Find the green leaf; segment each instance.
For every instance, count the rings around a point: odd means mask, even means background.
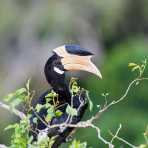
[[[54,106],[51,106],[47,111],[47,116],[45,118],[46,122],[52,121],[51,120],[52,118],[56,116],[55,115]]]
[[[136,69],[140,69],[140,66],[138,65],[134,67],[133,66],[132,71],[138,70]]]
[[[38,118],[36,117],[33,118],[33,123],[37,124]]]
[[[72,88],[72,92],[77,94],[80,90],[80,87],[76,86],[78,85],[73,85]]]
[[[13,93],[11,93],[7,95],[4,99],[6,102],[10,102],[10,105],[15,106],[19,105],[21,102],[25,100],[26,95],[25,94],[27,90],[25,89],[27,88],[22,88],[17,90]]]
[[[87,143],[86,142],[80,143],[80,141],[74,140],[73,140],[72,144],[68,147],[71,148],[87,148]]]
[[[45,121],[47,122],[52,121],[50,120],[54,117],[50,115],[52,114],[47,114],[46,118],[45,116]]]
[[[52,93],[48,93],[45,97],[46,98],[52,98],[53,96],[53,94]]]
[[[13,108],[14,108],[19,105],[22,101],[20,98],[15,98],[15,100],[14,100],[10,103],[12,107]]]
[[[135,63],[129,63],[128,66],[130,67],[134,67],[138,65]]]
[[[14,96],[14,93],[11,93],[7,95],[4,99],[7,103],[8,102],[12,100]]]
[[[71,78],[70,82],[70,86],[71,92],[73,95],[78,94],[80,90],[80,88],[76,80],[78,79],[75,78]]]
[[[54,113],[55,108],[54,107],[52,104],[49,109],[47,111],[48,114]]]
[[[37,143],[39,147],[40,148],[47,148],[48,146],[49,137],[48,136],[44,131],[43,133],[39,133],[38,136],[37,140],[38,138]]]
[[[52,91],[48,93],[45,97],[46,98],[46,102],[50,102],[51,101],[59,95],[56,93],[52,90]]]
[[[22,94],[27,92],[26,88],[20,88],[22,89],[18,89],[15,93],[16,96],[22,95]]]
[[[52,106],[50,103],[46,103],[45,106],[46,110],[47,109]]]
[[[62,112],[59,110],[58,109],[55,113],[56,117],[59,117],[64,113]]]
[[[37,112],[41,112],[40,111],[44,106],[41,104],[37,104],[35,108]]]
[[[57,96],[57,92],[56,94],[53,90],[44,97],[48,97],[46,98],[56,97]]]
[[[11,124],[7,126],[4,130],[16,129],[14,128],[16,128],[18,124]]]
[[[77,116],[77,110],[69,105],[68,105],[66,109],[66,113],[67,113],[72,116]]]

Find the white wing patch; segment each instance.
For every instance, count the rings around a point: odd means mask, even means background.
[[[54,71],[58,73],[59,74],[63,74],[65,72],[61,70],[57,67],[54,67]]]

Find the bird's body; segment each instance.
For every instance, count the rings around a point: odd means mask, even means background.
[[[74,107],[77,111],[78,115],[76,116],[70,117],[66,111],[66,110],[68,103],[63,101],[59,106],[62,106],[58,108],[63,114],[61,116],[57,117],[55,117],[50,121],[49,126],[52,125],[65,123],[70,124],[74,124],[78,123],[81,119],[88,105],[86,101],[87,101],[85,96],[85,92],[84,90],[81,94],[73,96],[73,102],[71,102],[73,105],[73,109]],[[58,127],[54,128],[53,128],[46,130],[48,131],[48,135],[49,137],[53,137],[56,136],[55,141],[55,142],[52,147],[53,148],[57,148],[61,143],[65,142],[67,138],[70,134],[72,132],[73,128],[69,127],[65,128],[66,129],[61,129]],[[47,125],[43,122],[41,121],[46,119],[43,118],[47,116],[47,109],[41,109],[39,113],[34,114],[33,115],[31,121],[31,123],[33,123],[33,119],[36,115],[37,114],[42,118],[42,120],[38,120],[38,124],[36,126],[34,123],[34,131],[35,129],[35,128],[39,130],[43,130],[47,129]],[[45,97],[48,93],[52,91],[53,90],[50,90],[46,92],[40,97],[39,98],[37,102],[38,104],[42,104],[42,105],[46,103],[45,100],[46,100]],[[33,136],[36,138],[36,135]],[[60,98],[63,96],[58,97]],[[60,102],[61,99],[58,101]]]
[[[49,137],[55,137],[55,141],[52,147],[53,148],[58,148],[61,144],[61,143],[65,142],[67,138],[73,130],[75,128],[69,127],[61,127],[49,128],[49,126],[65,123],[68,124],[75,124],[79,122],[83,116],[85,111],[87,107],[87,103],[86,94],[85,90],[83,90],[74,95],[73,95],[69,89],[69,86],[65,80],[65,72],[69,70],[85,70],[94,73],[98,75],[100,74],[96,67],[90,62],[90,56],[92,55],[91,53],[87,51],[81,50],[80,46],[72,45],[66,45],[55,49],[54,52],[53,56],[50,57],[47,62],[44,69],[46,78],[48,82],[52,87],[51,89],[47,91],[37,100],[37,104],[39,104],[43,105],[47,103],[46,100],[46,96],[52,91],[54,91],[57,95],[58,93],[58,105],[56,109],[63,113],[59,116],[56,116],[51,119],[48,123],[48,127],[43,121],[45,121],[45,117],[47,116],[47,108],[42,108],[37,114],[35,111],[32,113],[32,117],[30,118],[30,122],[34,131],[37,132],[42,131],[46,131]],[[66,112],[66,111],[68,105],[75,109],[77,111],[77,115],[71,116]],[[34,117],[40,118],[37,124],[34,124],[33,121]],[[34,139],[36,139],[36,135],[32,133],[34,137]],[[92,66],[92,71],[91,69]]]

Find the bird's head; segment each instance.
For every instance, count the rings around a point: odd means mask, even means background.
[[[98,68],[92,63],[91,58],[93,54],[90,52],[82,48],[78,45],[64,45],[54,49],[53,50],[54,55],[50,57],[45,66],[45,74],[47,79],[50,84],[53,78],[54,79],[60,80],[64,78],[66,70],[67,71],[86,71],[92,73],[96,75],[100,78],[102,78],[102,76]]]

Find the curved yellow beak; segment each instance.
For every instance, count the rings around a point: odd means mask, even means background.
[[[102,79],[102,77],[101,73],[97,67],[92,63],[91,58],[92,56],[90,55],[86,56],[82,56],[68,53],[62,45],[60,48],[57,48],[53,50],[56,53],[61,56],[61,60],[62,64],[63,65],[65,70],[72,71],[80,71],[78,70],[86,71],[92,73],[96,75],[100,78]]]
[[[91,56],[83,56],[72,55],[62,58],[62,60],[61,60],[64,67],[64,69],[71,71],[76,71],[80,70],[85,71],[92,73],[96,75],[100,78],[102,78],[102,76],[98,68],[93,64],[91,60]]]

